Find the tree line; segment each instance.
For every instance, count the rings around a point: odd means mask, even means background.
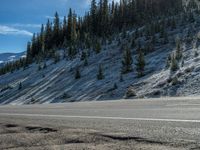
[[[182,0],[140,0],[122,0],[118,3],[113,1],[110,3],[106,0],[99,0],[98,2],[95,0],[91,0],[91,6],[89,11],[85,13],[85,15],[81,17],[77,15],[75,11],[70,8],[68,14],[61,20],[58,13],[56,11],[53,21],[48,20],[45,25],[41,25],[41,29],[39,33],[33,34],[32,40],[27,43],[27,55],[26,59],[21,62],[20,66],[27,66],[32,63],[36,61],[41,61],[45,59],[52,58],[56,58],[56,51],[59,49],[64,49],[66,54],[64,54],[70,58],[74,58],[79,51],[85,49],[92,48],[99,54],[101,47],[100,49],[102,43],[113,35],[129,29],[136,28],[154,20],[157,20],[163,16],[168,16],[178,14],[182,9]],[[10,69],[4,69],[9,67],[11,65],[7,64],[3,70],[1,68],[0,75],[10,71]],[[15,69],[15,67],[11,67],[14,69]]]

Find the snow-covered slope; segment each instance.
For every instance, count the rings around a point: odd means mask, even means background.
[[[200,95],[200,54],[200,43],[199,41],[200,21],[181,25],[175,30],[168,30],[169,42],[168,44],[161,44],[162,40],[157,43],[153,52],[149,52],[145,57],[146,63],[145,72],[145,76],[141,78],[137,77],[136,68],[133,64],[134,71],[130,73],[123,75],[123,81],[120,80],[122,54],[121,45],[118,43],[120,36],[116,36],[113,41],[102,46],[102,52],[99,54],[95,54],[92,50],[89,58],[88,59],[88,66],[84,66],[84,62],[80,60],[80,56],[73,60],[69,60],[63,59],[56,64],[55,64],[53,60],[46,61],[47,67],[38,71],[38,64],[32,64],[27,69],[23,69],[0,76],[0,104],[20,104],[43,103],[71,102],[75,101],[98,100],[120,99],[126,97],[127,93],[131,91],[136,94],[135,98],[157,97],[168,96],[177,96]],[[183,56],[182,61],[178,70],[173,72],[168,68],[166,68],[166,58],[175,50],[175,45],[174,41],[177,36],[182,37],[184,43]],[[104,80],[97,80],[98,65],[102,64],[104,72],[105,78]],[[134,32],[134,31],[128,32],[128,36],[120,42],[129,45],[130,43],[130,38]],[[77,66],[80,68],[81,75],[81,79],[75,79],[74,76]],[[132,54],[134,65],[136,62],[136,49],[132,48]],[[197,48],[193,47],[195,40],[196,42]],[[20,83],[22,83],[22,88],[19,88]]]
[[[5,63],[17,60],[23,57],[25,57],[25,52],[20,52],[22,53],[0,53],[0,67],[4,65]]]

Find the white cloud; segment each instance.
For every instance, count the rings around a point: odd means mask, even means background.
[[[34,34],[30,32],[28,32],[30,31],[17,29],[16,28],[3,25],[0,25],[0,34],[5,35],[18,35],[31,36]]]
[[[53,16],[45,16],[45,18],[52,20],[56,17]],[[62,19],[60,20],[64,19],[64,16],[59,16],[59,19]]]
[[[16,27],[20,27],[25,28],[23,27],[28,28],[40,28],[41,26],[41,24],[27,24],[15,23],[17,24],[13,24],[10,26]]]

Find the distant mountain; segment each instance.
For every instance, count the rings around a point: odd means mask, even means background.
[[[25,52],[20,52],[22,53],[0,53],[0,67],[4,65],[5,63],[17,60],[23,57],[25,57]]]

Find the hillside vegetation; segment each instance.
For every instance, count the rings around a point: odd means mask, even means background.
[[[199,15],[196,4],[191,2],[188,6],[186,12],[183,6],[181,0],[170,0],[166,1],[162,0],[123,0],[118,3],[112,2],[110,5],[107,0],[102,0],[97,4],[95,0],[92,0],[90,11],[83,17],[77,17],[76,13],[70,9],[67,17],[60,21],[58,13],[55,13],[55,17],[53,22],[47,21],[47,25],[42,25],[41,32],[33,35],[32,41],[27,43],[27,57],[15,62],[9,63],[0,69],[0,103],[5,104],[9,103],[16,104],[48,103],[82,101],[89,100],[102,100],[128,98],[137,98],[152,97],[169,96],[198,95],[200,91],[198,87],[199,65],[200,60],[198,47],[200,42],[199,31],[200,22]]]

